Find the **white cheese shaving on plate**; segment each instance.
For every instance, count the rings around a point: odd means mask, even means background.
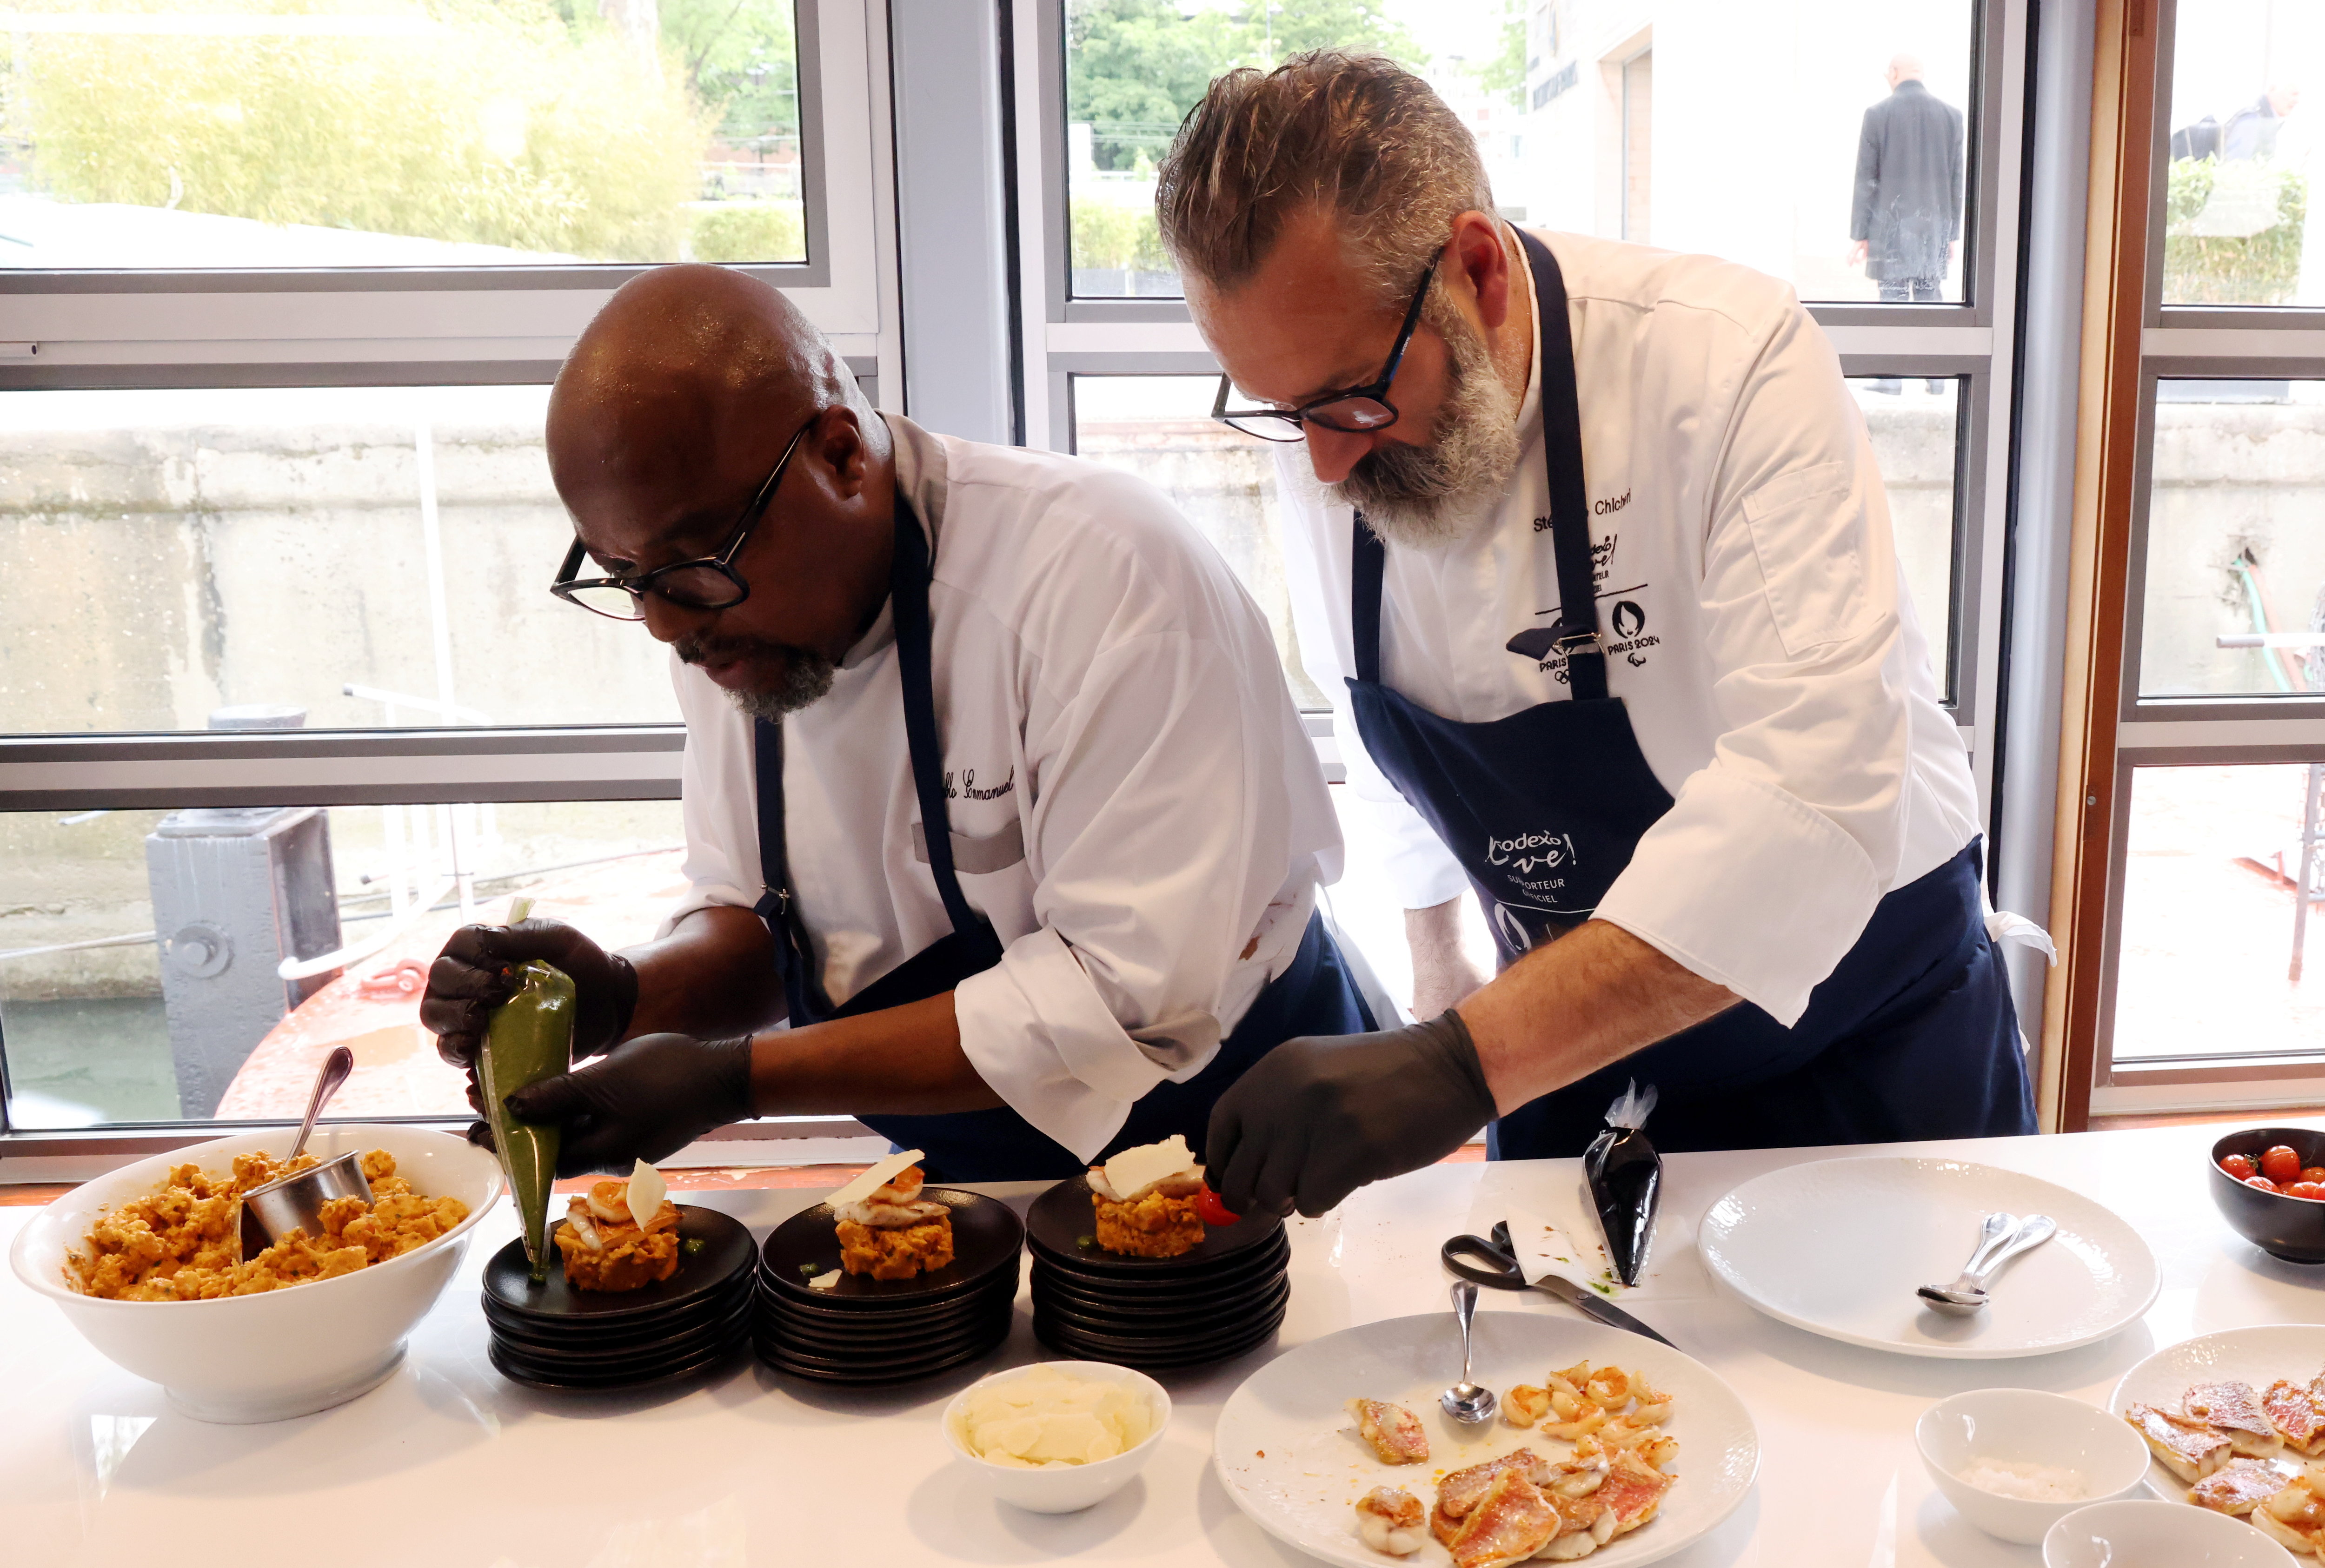
[[[813,1290],[827,1291],[833,1289],[842,1276],[842,1270],[835,1268],[811,1277],[808,1282],[809,1288]]]
[[[655,1167],[640,1159],[635,1161],[627,1185],[627,1202],[634,1222],[644,1230],[666,1199],[667,1182]]]
[[[1102,1168],[1107,1185],[1120,1202],[1134,1201],[1159,1184],[1178,1176],[1199,1174],[1201,1169],[1182,1135],[1175,1134],[1162,1142],[1123,1150],[1107,1160]]]
[[[911,1149],[892,1153],[870,1167],[833,1194],[828,1203],[836,1210],[848,1204],[862,1202],[897,1176],[925,1158],[923,1150]]]

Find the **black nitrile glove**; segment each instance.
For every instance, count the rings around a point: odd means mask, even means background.
[[[563,1129],[557,1167],[560,1178],[600,1171],[627,1172],[635,1159],[657,1162],[718,1127],[753,1116],[750,1038],[704,1041],[674,1032],[639,1036],[578,1070],[530,1085],[506,1096],[509,1111],[523,1121],[558,1124]],[[489,1132],[481,1122],[468,1131],[471,1141],[489,1143]]]
[[[638,978],[628,959],[607,953],[573,926],[542,918],[505,927],[471,925],[456,931],[432,964],[420,1010],[421,1025],[439,1037],[439,1053],[448,1064],[472,1071],[471,1099],[476,1104],[472,1072],[490,1012],[510,998],[515,989],[514,965],[535,959],[552,964],[574,982],[577,996],[573,1054],[577,1058],[606,1051],[627,1028],[637,1000]]]
[[[1267,1053],[1221,1095],[1209,1116],[1205,1158],[1209,1182],[1230,1211],[1321,1215],[1362,1185],[1431,1164],[1454,1151],[1497,1112],[1468,1029],[1455,1010],[1434,1019],[1408,1028],[1346,1037],[1307,1037],[1288,1040]]]

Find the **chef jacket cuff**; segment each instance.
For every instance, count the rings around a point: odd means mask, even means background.
[[[1855,838],[1797,798],[1714,765],[1687,779],[1673,807],[1642,836],[1629,863],[1598,906],[1596,916],[1626,929],[1696,974],[1724,986],[1790,1028],[1803,1013],[1813,988],[1829,975],[1860,936],[1882,893],[1873,862]]]
[[[999,964],[964,980],[955,991],[955,1009],[963,1052],[985,1082],[1029,1123],[1087,1161],[1119,1131],[1135,1102],[1167,1077],[1165,1069],[1144,1055],[1110,1010],[1067,943],[1046,926],[1009,944]]]

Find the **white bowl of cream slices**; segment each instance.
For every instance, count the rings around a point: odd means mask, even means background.
[[[1159,1383],[1135,1370],[1106,1363],[1077,1360],[1033,1363],[991,1374],[965,1389],[947,1406],[942,1423],[948,1443],[996,1498],[1029,1511],[1055,1514],[1080,1511],[1100,1502],[1133,1480],[1156,1451],[1172,1413],[1169,1394]]]
[[[1922,1460],[1940,1492],[1973,1525],[2001,1540],[2038,1545],[2059,1520],[2094,1503],[2129,1495],[2138,1489],[2147,1471],[2147,1447],[2135,1431],[2101,1408],[2061,1396],[2031,1389],[1995,1388],[1961,1393],[1931,1407],[1918,1420],[1914,1434]]]

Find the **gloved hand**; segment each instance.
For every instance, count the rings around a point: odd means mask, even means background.
[[[1209,1117],[1205,1154],[1209,1183],[1231,1211],[1322,1215],[1360,1185],[1431,1164],[1453,1151],[1496,1116],[1496,1108],[1466,1025],[1450,1009],[1435,1019],[1403,1028],[1344,1037],[1308,1037],[1291,1039],[1271,1049],[1219,1098]]]
[[[716,1128],[754,1115],[749,1038],[704,1042],[675,1032],[640,1036],[618,1046],[598,1061],[516,1091],[506,1097],[510,1111],[524,1121],[559,1124],[562,1130],[557,1173],[561,1178],[600,1171],[626,1172],[636,1158],[657,1162]],[[468,1130],[470,1142],[491,1148],[489,1125],[479,1121]]]
[[[607,953],[575,927],[539,918],[505,927],[470,925],[455,932],[431,966],[420,1010],[421,1025],[438,1036],[440,1055],[450,1065],[472,1070],[471,1102],[476,1104],[473,1065],[482,1044],[488,1014],[514,992],[514,965],[537,958],[560,970],[574,982],[578,999],[573,1052],[577,1057],[606,1051],[627,1028],[638,997],[638,977],[628,959]]]

